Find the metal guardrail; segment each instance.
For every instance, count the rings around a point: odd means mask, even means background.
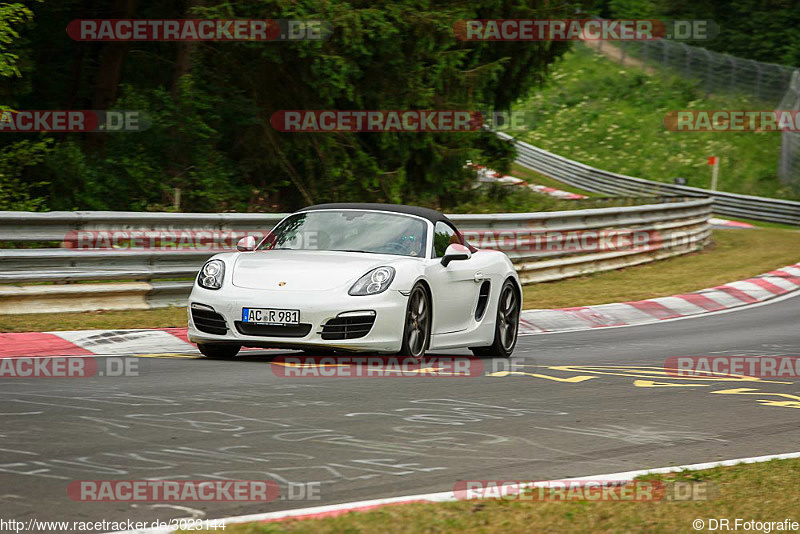
[[[711,216],[712,199],[698,199],[686,201],[636,206],[525,214],[457,215],[450,216],[468,240],[480,248],[501,249],[512,259],[523,284],[557,280],[574,276],[635,265],[697,250],[706,244],[711,234],[708,220]],[[618,230],[628,235],[643,234],[659,240],[643,247],[624,247],[617,249],[585,249],[581,247],[563,247],[577,235],[601,231],[607,233]],[[529,232],[533,236],[544,234],[548,236],[548,245],[533,251],[525,248],[525,238]],[[496,239],[486,242],[487,235]],[[504,233],[509,239],[501,239]]]
[[[684,201],[635,206],[539,213],[462,215],[450,216],[462,232],[478,247],[504,250],[514,262],[524,283],[553,280],[637,264],[700,249],[710,237],[711,199],[693,199]],[[192,278],[207,259],[220,250],[156,250],[53,248],[0,249],[0,285],[48,282],[57,284],[20,287],[0,286],[0,313],[33,313],[49,309],[53,311],[73,311],[116,307],[107,283],[101,292],[88,284],[75,285],[70,282],[105,281],[135,282],[135,291],[123,284],[112,284],[127,300],[117,303],[119,307],[150,307],[183,303],[193,282],[184,279]],[[201,214],[106,212],[56,212],[48,213],[0,212],[0,240],[21,243],[63,242],[65,237],[80,232],[209,230],[264,233],[273,227],[285,214]],[[596,232],[600,230],[614,230],[617,234],[657,236],[647,246],[589,250],[578,247],[564,247],[565,241],[579,233]],[[531,246],[531,236],[545,236],[544,246]]]
[[[518,152],[517,163],[542,174],[572,186],[593,192],[622,196],[651,195],[701,198],[709,197],[714,199],[713,211],[717,214],[763,221],[781,223],[800,226],[800,202],[729,193],[664,183],[627,176],[595,168],[546,151],[513,138],[507,134],[497,133],[502,139],[514,141]]]
[[[109,211],[37,212],[0,211],[0,241],[31,242],[63,241],[70,231],[119,230],[135,231],[188,230],[249,231],[256,230],[268,231],[286,214],[243,213],[223,213],[219,214],[154,212],[117,212]]]

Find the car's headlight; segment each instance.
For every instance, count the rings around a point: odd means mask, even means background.
[[[221,287],[225,269],[224,263],[220,260],[211,260],[204,265],[198,276],[198,284],[202,287],[208,289],[218,289]]]
[[[379,294],[387,289],[393,280],[395,273],[395,269],[391,267],[386,266],[376,268],[362,276],[349,290],[349,294],[355,296],[359,296]]]

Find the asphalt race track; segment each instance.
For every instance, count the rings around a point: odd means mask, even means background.
[[[800,450],[800,389],[796,381],[758,379],[694,380],[664,375],[665,360],[672,356],[800,356],[800,297],[733,312],[643,326],[521,337],[515,356],[521,357],[515,374],[491,371],[509,370],[503,360],[483,360],[486,372],[478,377],[316,378],[281,377],[271,361],[278,352],[254,351],[232,362],[176,357],[147,357],[143,376],[72,379],[0,379],[0,518],[84,521],[119,520],[151,521],[196,515],[214,518],[385,497],[451,490],[458,479],[531,480],[607,473]],[[145,480],[237,479],[279,481],[283,496],[287,483],[319,482],[320,500],[282,500],[266,504],[245,503],[173,504],[70,501],[65,488],[73,480]]]

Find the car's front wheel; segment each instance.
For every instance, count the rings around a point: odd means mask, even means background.
[[[234,358],[239,352],[241,348],[241,345],[225,344],[198,344],[197,346],[199,351],[208,358],[213,359],[219,359],[226,360]]]
[[[511,356],[515,347],[517,339],[521,304],[514,284],[511,280],[507,280],[501,290],[498,305],[493,342],[491,346],[471,348],[474,355],[481,357],[489,357],[494,356],[507,358]]]
[[[418,283],[412,290],[408,301],[401,350],[399,354],[403,356],[422,359],[428,347],[431,329],[431,309],[428,295],[424,287]]]

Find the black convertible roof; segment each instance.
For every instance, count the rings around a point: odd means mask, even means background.
[[[297,211],[299,212],[321,210],[349,209],[358,210],[374,210],[406,214],[413,215],[427,219],[434,223],[441,221],[450,223],[451,225],[455,226],[445,215],[433,209],[403,205],[374,203],[328,203],[307,207]]]

